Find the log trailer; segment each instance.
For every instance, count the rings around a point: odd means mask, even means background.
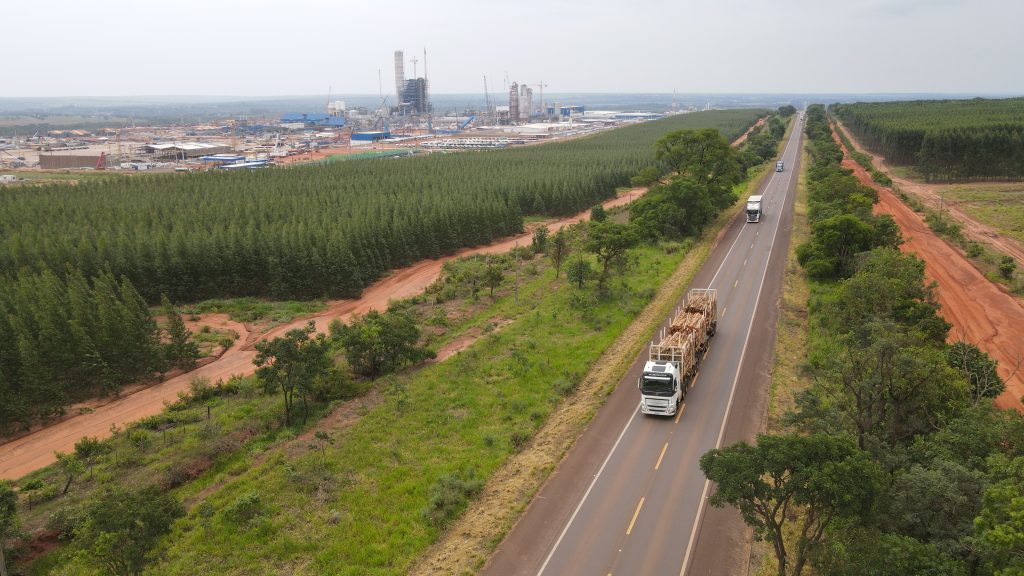
[[[675,415],[697,373],[698,365],[717,328],[717,291],[713,289],[690,289],[683,306],[676,313],[667,330],[663,330],[658,344],[651,343],[649,350],[649,360],[645,363],[643,372],[638,381],[638,387],[641,393],[641,411],[645,414],[671,416]]]

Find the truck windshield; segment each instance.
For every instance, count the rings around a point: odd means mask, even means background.
[[[656,375],[645,373],[641,382],[641,391],[643,395],[664,396],[670,396],[674,393],[671,376],[663,375]]]

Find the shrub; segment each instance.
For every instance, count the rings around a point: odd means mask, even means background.
[[[225,511],[225,517],[230,521],[236,524],[248,524],[263,514],[263,505],[259,494],[255,491],[248,491],[237,498]]]
[[[475,471],[471,470],[466,473],[453,473],[440,477],[431,487],[428,492],[429,502],[422,512],[423,516],[427,523],[435,528],[443,528],[456,518],[464,510],[470,499],[479,493],[483,486],[483,480],[476,478]]]
[[[1010,256],[1003,256],[1001,260],[998,268],[1001,275],[1004,279],[1008,280],[1012,279],[1016,266],[1015,260]]]

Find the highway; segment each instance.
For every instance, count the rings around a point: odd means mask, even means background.
[[[745,574],[749,534],[735,510],[711,509],[705,502],[713,489],[697,466],[700,456],[710,449],[744,439],[751,440],[762,427],[767,402],[779,300],[788,245],[799,163],[802,123],[798,122],[789,136],[782,155],[786,170],[772,173],[758,188],[764,199],[762,222],[747,224],[742,214],[733,222],[689,287],[718,289],[718,329],[679,414],[672,418],[641,415],[636,383],[648,354],[645,346],[606,403],[533,500],[481,572],[490,576],[529,575],[648,575]]]

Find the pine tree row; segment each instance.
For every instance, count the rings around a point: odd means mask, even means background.
[[[1024,98],[997,100],[987,99],[840,104],[833,105],[832,110],[867,146],[895,164],[914,165],[930,180],[957,180],[979,178],[1024,178]]]
[[[389,270],[521,231],[523,214],[568,215],[599,202],[652,162],[650,150],[659,136],[674,128],[716,126],[730,139],[743,132],[763,111],[736,110],[681,115],[566,142],[498,151],[440,154],[404,159],[361,160],[319,166],[237,173],[149,176],[16,189],[0,196],[0,274],[11,276],[26,267],[37,271],[46,267],[63,277],[70,266],[88,278],[105,273],[127,277],[147,302],[156,303],[163,292],[176,302],[221,296],[264,296],[281,298],[350,297]]]
[[[28,271],[0,283],[0,432],[9,432],[17,424],[24,425],[62,413],[69,402],[87,395],[117,391],[120,386],[148,375],[162,368],[163,360],[158,329],[145,303],[128,279],[117,280],[108,271],[88,280],[78,270],[70,270],[62,278],[45,269],[38,273]]]

